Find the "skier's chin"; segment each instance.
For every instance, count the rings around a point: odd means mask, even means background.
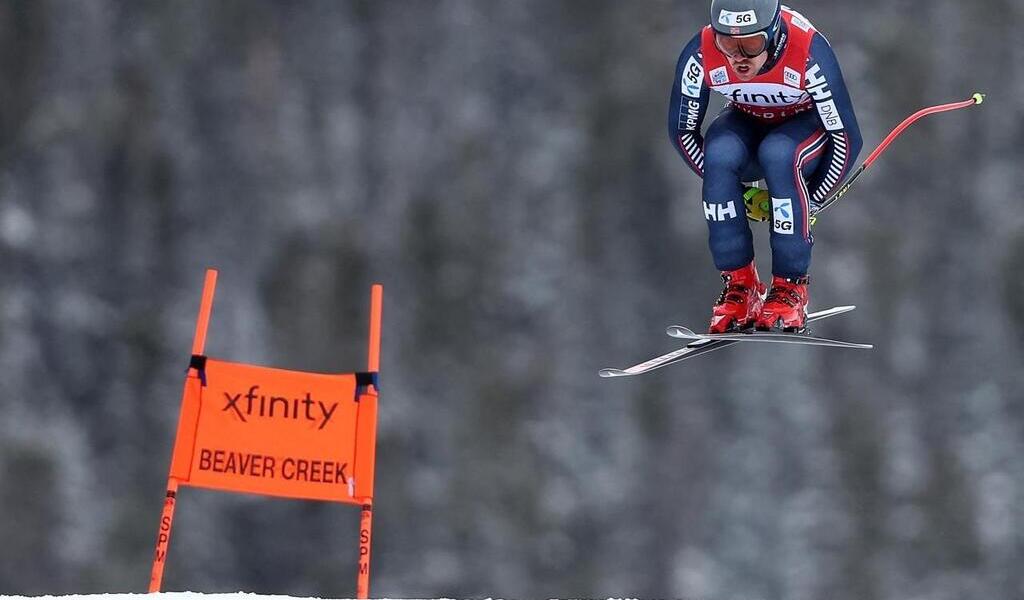
[[[756,74],[754,67],[750,62],[744,62],[740,63],[733,63],[732,68],[734,72],[741,81],[748,81],[754,78]]]

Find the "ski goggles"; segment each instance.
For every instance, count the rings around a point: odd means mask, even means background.
[[[767,32],[759,32],[754,34],[743,36],[730,36],[715,32],[715,45],[722,53],[731,58],[753,58],[760,55],[768,49],[768,36]]]

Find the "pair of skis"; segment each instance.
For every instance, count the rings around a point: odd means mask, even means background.
[[[752,341],[806,344],[852,348],[871,348],[871,345],[820,338],[803,334],[771,332],[760,332],[717,334],[701,334],[681,326],[672,326],[666,331],[670,336],[693,340],[685,347],[626,369],[604,369],[599,372],[600,376],[609,378],[639,375],[678,362],[726,347],[741,341]],[[967,100],[924,108],[906,118],[880,143],[864,162],[849,178],[844,185],[825,200],[812,208],[810,219],[811,224],[815,223],[818,213],[828,208],[846,194],[857,178],[875,162],[892,142],[913,123],[928,115],[962,109],[982,104],[985,98],[984,93],[976,92]],[[841,306],[807,315],[807,322],[817,321],[854,310],[855,306]]]
[[[872,345],[818,337],[802,333],[768,332],[755,331],[735,333],[713,334],[698,333],[686,327],[674,325],[668,328],[666,333],[673,337],[693,340],[687,346],[625,369],[606,368],[599,372],[600,377],[610,378],[640,375],[669,365],[723,348],[739,342],[760,342],[798,344],[863,349],[872,349]],[[841,306],[808,314],[807,321],[809,323],[852,311],[856,306]]]

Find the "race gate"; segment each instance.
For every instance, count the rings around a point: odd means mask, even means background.
[[[218,272],[209,268],[206,275],[172,457],[148,592],[160,592],[179,486],[185,486],[289,498],[337,502],[361,506],[362,514],[359,537],[357,598],[368,599],[376,435],[382,296],[382,285],[372,285],[371,296],[368,371],[355,373],[323,374],[292,371],[225,361],[205,356],[204,349]]]

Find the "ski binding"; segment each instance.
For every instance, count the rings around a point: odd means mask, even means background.
[[[755,341],[785,343],[797,343],[856,348],[871,348],[871,345],[815,337],[804,334],[788,334],[780,332],[763,332],[724,334],[699,334],[687,328],[679,326],[672,326],[667,330],[670,336],[693,340],[684,347],[651,359],[642,363],[624,369],[608,368],[600,370],[599,375],[604,378],[613,378],[639,375],[691,358],[727,347],[742,341]],[[808,314],[807,319],[808,323],[853,311],[856,306],[839,306],[833,308]]]

